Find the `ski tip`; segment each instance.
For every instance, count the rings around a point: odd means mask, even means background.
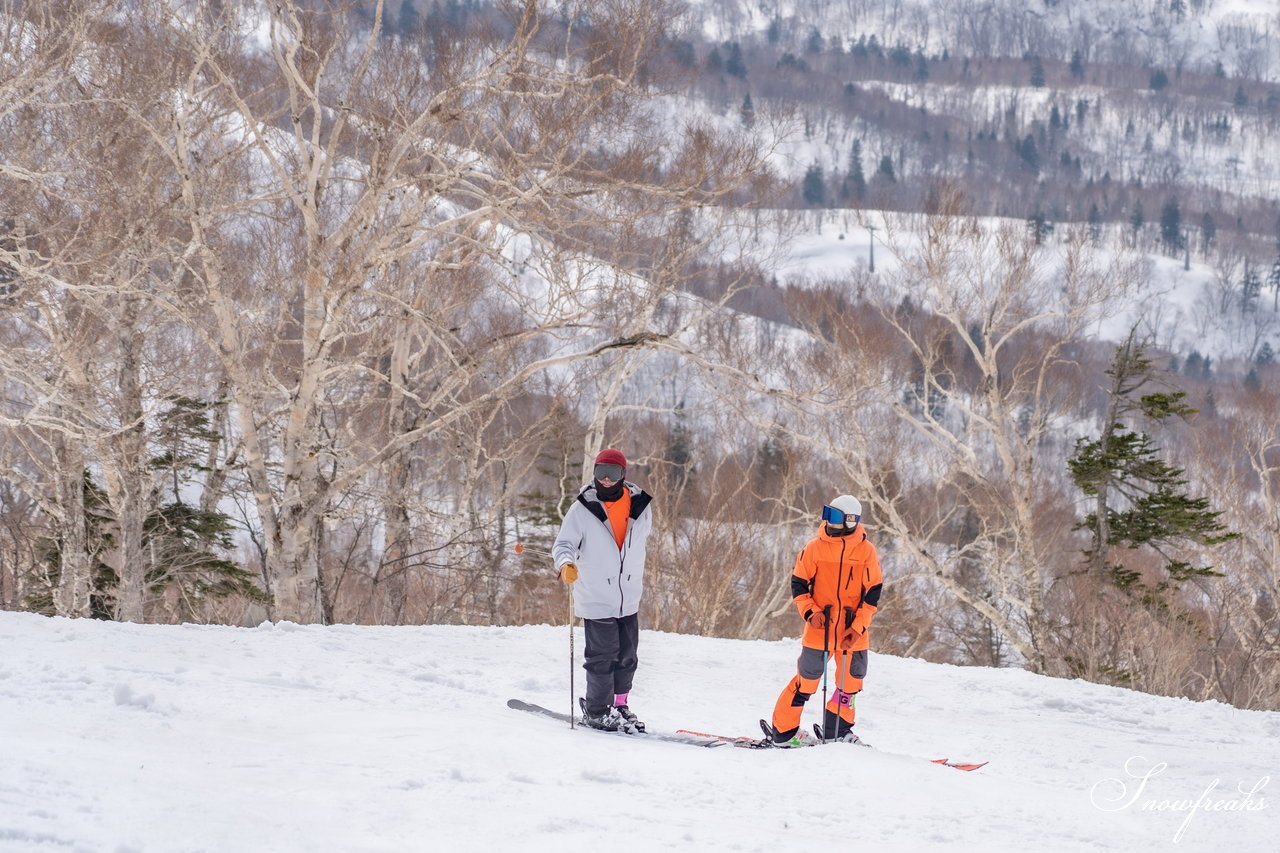
[[[967,763],[953,762],[944,757],[939,759],[933,759],[932,763],[938,764],[965,771],[973,771],[987,765],[990,762],[972,763]]]

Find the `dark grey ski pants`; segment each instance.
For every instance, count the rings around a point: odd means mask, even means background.
[[[586,709],[588,713],[599,714],[612,707],[615,694],[624,694],[630,691],[638,664],[638,613],[625,617],[601,619],[584,619],[585,646],[583,668],[587,672]]]

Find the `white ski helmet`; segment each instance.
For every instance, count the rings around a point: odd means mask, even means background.
[[[862,513],[862,508],[859,500],[849,495],[840,495],[823,508],[822,520],[833,526],[843,526],[850,529],[854,528],[859,523]]]

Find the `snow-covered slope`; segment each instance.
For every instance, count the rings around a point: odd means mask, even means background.
[[[568,628],[200,627],[139,626],[0,613],[0,851],[71,851],[581,851],[1038,850],[1271,850],[1280,828],[1280,808],[1271,779],[1280,769],[1280,714],[1163,698],[1016,671],[949,667],[874,654],[858,727],[876,751],[841,745],[794,751],[708,750],[581,731],[504,707],[512,695],[560,708],[568,705]],[[655,729],[689,728],[751,734],[793,669],[796,645],[644,633],[633,704]],[[975,773],[958,772],[923,760],[943,756],[992,762]],[[817,698],[806,711],[806,723],[817,719]]]

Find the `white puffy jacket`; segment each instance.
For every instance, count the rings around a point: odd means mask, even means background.
[[[634,483],[623,481],[631,496],[630,513],[623,546],[619,549],[605,508],[599,500],[593,483],[584,486],[566,514],[552,549],[557,570],[570,561],[577,565],[580,574],[573,586],[574,611],[579,618],[598,619],[628,616],[638,611],[642,591],[647,539],[652,527],[651,496]]]

